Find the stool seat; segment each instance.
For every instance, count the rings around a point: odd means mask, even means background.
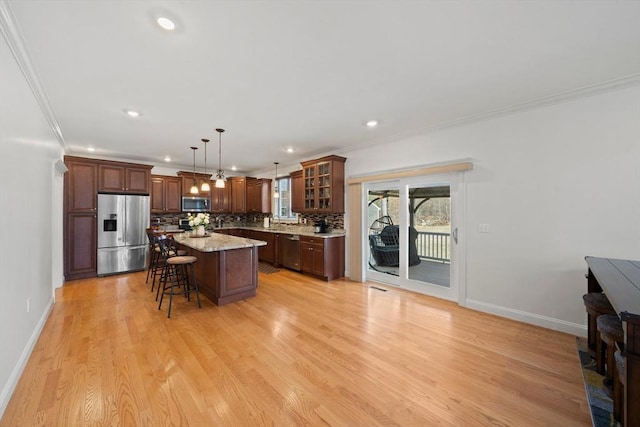
[[[602,314],[615,313],[615,311],[605,294],[597,292],[589,293],[583,295],[583,301],[586,308],[591,310],[596,311]]]
[[[193,263],[197,261],[197,258],[194,256],[177,256],[166,259],[166,263],[172,265],[181,265]]]
[[[624,334],[620,318],[615,314],[604,314],[599,316],[596,320],[598,336],[596,362],[596,368],[597,372],[605,376],[605,384],[613,384],[614,376],[614,369],[615,361],[614,354],[616,347],[616,343],[624,343]]]
[[[597,340],[598,342],[596,319],[603,314],[611,314],[616,312],[611,305],[606,295],[600,292],[592,292],[583,295],[583,300],[588,316],[588,348],[591,355],[597,359]]]
[[[598,331],[600,332],[601,336],[606,335],[611,338],[611,341],[616,342],[624,342],[624,333],[621,320],[616,314],[603,314],[597,318],[596,322]]]

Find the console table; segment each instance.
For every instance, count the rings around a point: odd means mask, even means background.
[[[624,337],[624,345],[621,352],[625,360],[625,374],[624,411],[623,418],[625,426],[640,426],[640,261],[625,260],[591,257],[587,256],[585,259],[589,268],[587,277],[588,281],[588,292],[604,292],[623,323]]]

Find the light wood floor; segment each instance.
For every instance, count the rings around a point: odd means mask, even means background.
[[[460,308],[452,303],[391,288],[387,292],[371,289],[368,285],[341,280],[325,283],[285,270],[272,274],[260,274],[258,297],[218,308],[205,298],[201,309],[179,297],[169,320],[164,309],[159,311],[142,273],[70,282],[57,292],[57,302],[2,419],[1,426],[165,425],[200,426],[295,426],[304,425],[359,426],[589,426],[590,420],[575,347],[575,337]]]

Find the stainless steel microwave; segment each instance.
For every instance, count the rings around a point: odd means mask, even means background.
[[[208,197],[190,196],[182,196],[182,212],[210,212],[210,201]]]

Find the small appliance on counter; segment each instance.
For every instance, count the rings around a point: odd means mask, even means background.
[[[314,224],[314,232],[317,233],[327,233],[329,228],[328,224],[326,220],[322,220],[324,221],[316,221]]]
[[[190,230],[191,228],[189,224],[189,220],[187,219],[179,219],[179,223],[178,228],[182,230]]]

